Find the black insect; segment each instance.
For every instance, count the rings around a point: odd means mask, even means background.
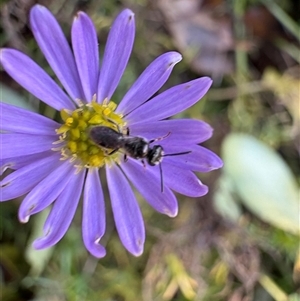
[[[161,137],[147,141],[145,138],[137,136],[129,136],[129,129],[127,129],[127,134],[123,134],[109,127],[103,126],[93,126],[89,131],[89,136],[92,141],[97,145],[106,149],[113,150],[108,154],[111,155],[121,149],[124,153],[124,158],[126,162],[127,156],[141,161],[145,167],[145,159],[150,166],[154,166],[159,164],[160,168],[161,180],[161,190],[163,193],[163,184],[162,169],[161,164],[163,157],[170,156],[181,155],[190,153],[190,151],[171,154],[164,154],[164,150],[162,146],[158,145],[150,146],[153,142],[161,140],[166,138],[170,133],[162,137]]]

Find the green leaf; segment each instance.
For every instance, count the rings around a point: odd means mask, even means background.
[[[27,261],[31,266],[30,275],[33,276],[39,276],[43,272],[49,261],[52,256],[54,249],[53,247],[40,250],[33,249],[31,245],[33,241],[37,238],[45,235],[43,231],[43,226],[46,219],[50,211],[48,207],[40,213],[34,217],[34,227],[28,242],[28,245],[25,251],[25,257]]]
[[[1,83],[0,88],[0,98],[1,102],[2,102],[20,107],[34,112],[38,112],[38,109],[28,102],[22,95],[17,93],[13,90],[6,86]]]
[[[299,194],[297,184],[290,169],[283,160],[273,149],[250,135],[242,134],[231,134],[225,139],[222,150],[224,163],[224,170],[225,174],[232,182],[235,191],[239,196],[246,207],[261,219],[279,228],[294,234],[300,234],[300,229]]]
[[[231,186],[232,184],[231,180],[227,176],[223,174],[220,178],[218,187],[213,197],[214,205],[217,212],[225,218],[234,222],[237,222],[242,215],[242,211],[240,207],[242,207],[235,200],[233,195],[232,194],[232,190],[233,190]]]
[[[289,301],[300,301],[300,294],[296,293],[295,294],[289,295],[288,300]]]

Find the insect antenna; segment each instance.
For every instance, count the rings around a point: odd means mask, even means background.
[[[168,154],[164,154],[163,157],[172,156],[182,155],[191,153],[191,151],[184,151],[186,152],[181,152]]]
[[[184,152],[175,153],[167,154],[166,154],[161,157],[173,156],[182,155],[191,153],[191,151],[186,151]],[[160,173],[161,185],[161,192],[163,192],[163,176],[162,167],[162,163],[160,163],[159,166]]]
[[[162,169],[162,165],[160,162],[159,166],[160,174],[160,178],[161,182],[160,180],[161,184],[161,192],[163,192],[163,174]]]

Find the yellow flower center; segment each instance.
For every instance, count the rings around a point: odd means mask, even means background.
[[[99,104],[94,101],[87,104],[80,104],[79,108],[71,111],[65,109],[61,110],[61,117],[64,123],[60,128],[56,130],[59,137],[58,143],[65,142],[59,149],[62,155],[62,159],[70,159],[75,162],[79,168],[101,167],[106,164],[111,164],[112,161],[119,161],[119,153],[117,152],[112,153],[113,150],[109,150],[95,144],[89,137],[89,130],[91,127],[100,125],[109,127],[117,131],[123,131],[126,124],[122,119],[123,116],[114,112],[117,105],[112,101]]]

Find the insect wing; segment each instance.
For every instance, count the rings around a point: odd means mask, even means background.
[[[90,131],[89,135],[91,140],[96,144],[104,148],[111,149],[117,149],[122,147],[123,137],[124,136],[111,128],[103,126],[95,126],[90,129]]]

